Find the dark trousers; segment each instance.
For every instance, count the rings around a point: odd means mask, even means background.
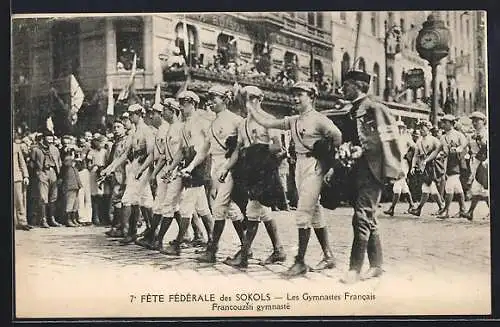
[[[376,211],[381,198],[383,188],[383,184],[378,181],[373,175],[368,166],[368,162],[362,157],[357,164],[353,171],[353,176],[355,179],[355,188],[352,201],[351,203],[354,209],[354,213],[352,223],[355,238],[359,238],[361,240],[368,241],[371,233],[377,233],[378,231],[376,215]]]

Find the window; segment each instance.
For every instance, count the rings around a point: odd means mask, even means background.
[[[195,62],[198,55],[198,44],[197,33],[195,27],[191,25],[186,24],[187,34],[187,42],[183,42],[186,35],[183,30],[185,24],[181,23],[178,23],[175,30],[176,37],[175,44],[180,50],[181,55],[185,58],[187,64],[191,65]]]
[[[380,68],[377,62],[374,64],[373,73],[373,86],[374,94],[377,96],[381,95],[380,94]]]
[[[316,82],[321,83],[322,80],[324,75],[322,64],[322,62],[318,59],[314,59],[313,64],[312,62],[313,80]]]
[[[307,14],[307,20],[309,25],[315,25],[315,13],[311,12],[310,12],[308,13]]]
[[[470,32],[469,19],[467,19],[466,22],[466,31],[467,39],[471,38],[470,37]]]
[[[392,12],[388,12],[388,21],[389,27],[393,25],[394,25],[394,14]]]
[[[361,20],[362,16],[362,12],[357,12],[356,15],[356,23],[359,24]]]
[[[295,81],[297,81],[298,75],[298,70],[299,64],[297,55],[294,53],[286,51],[284,58],[285,66],[285,70],[287,77]]]
[[[406,28],[405,21],[402,17],[400,20],[400,27],[401,33],[405,33]]]
[[[342,83],[344,82],[345,78],[345,76],[350,69],[350,57],[348,53],[344,53],[343,58],[341,64],[341,79]]]
[[[463,109],[465,113],[467,108],[467,103],[466,92],[464,89],[463,94]]]
[[[443,84],[441,81],[439,84],[439,103],[440,107],[443,107],[444,105],[444,91]]]
[[[458,56],[458,54],[457,47],[454,47],[454,48],[455,62]]]
[[[473,93],[469,92],[469,111],[471,112],[473,111],[473,107],[472,94]]]
[[[77,78],[80,65],[80,43],[79,38],[80,28],[79,23],[66,21],[54,24],[51,31],[52,35],[53,47],[52,59],[53,63],[53,77],[54,79],[65,77],[74,74]]]
[[[346,12],[340,12],[340,19],[344,24],[346,21]]]
[[[323,23],[324,19],[323,21],[323,13],[321,12],[317,12],[316,15],[316,25],[317,27],[322,29],[324,28]]]
[[[237,48],[236,39],[232,36],[225,34],[221,33],[217,38],[217,43],[218,49],[217,47],[216,65],[219,64],[225,67],[231,62],[235,62],[237,55]]]
[[[121,20],[115,22],[116,34],[117,64],[117,70],[131,70],[133,64],[134,56],[136,56],[136,65],[137,69],[144,69],[143,42],[143,23],[142,19],[139,18],[135,19]]]
[[[260,43],[256,43],[254,46],[253,51],[253,59],[254,65],[258,73],[264,72],[266,75],[270,75],[271,63],[271,58],[267,44]]]
[[[391,94],[394,87],[394,72],[392,67],[389,67],[387,71],[387,75],[386,79],[387,79],[388,90]]]
[[[377,35],[376,20],[376,13],[372,13],[371,16],[371,33],[374,37],[375,36]]]
[[[358,64],[357,69],[362,71],[365,72],[366,72],[366,64],[364,58],[360,57],[358,60]]]
[[[450,25],[450,15],[448,11],[446,14],[446,26],[449,27]]]

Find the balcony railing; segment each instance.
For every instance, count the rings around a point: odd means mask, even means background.
[[[293,106],[290,96],[290,88],[267,80],[266,77],[256,77],[240,76],[225,72],[216,72],[202,68],[191,68],[187,71],[191,78],[191,82],[188,86],[188,89],[204,94],[214,83],[223,85],[227,87],[231,87],[237,82],[240,86],[253,85],[258,87],[263,90],[265,97],[264,102],[268,105],[275,105],[289,107]],[[164,71],[164,80],[169,93],[175,93],[183,85],[187,78],[183,69],[180,70]],[[337,106],[339,98],[332,94],[321,94],[316,103],[318,110],[325,109],[331,109]]]

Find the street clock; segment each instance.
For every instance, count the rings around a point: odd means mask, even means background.
[[[444,22],[440,20],[436,20],[434,16],[430,15],[426,22],[423,23],[423,28],[420,30],[416,39],[416,49],[420,56],[430,62],[438,62],[443,58],[447,56],[449,52],[449,48],[448,44],[450,39],[450,31],[445,27]]]

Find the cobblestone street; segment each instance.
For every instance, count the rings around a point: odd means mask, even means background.
[[[379,221],[383,240],[385,273],[382,278],[345,286],[338,281],[348,268],[349,252],[352,239],[351,220],[352,209],[344,208],[325,212],[329,225],[330,237],[337,261],[337,268],[319,273],[312,272],[303,277],[290,280],[283,280],[279,274],[292,264],[296,249],[297,236],[293,216],[287,212],[274,213],[288,257],[286,263],[264,267],[257,264],[257,259],[263,259],[271,252],[271,245],[264,227],[260,226],[253,248],[254,255],[249,268],[243,271],[224,265],[220,261],[237,251],[237,237],[231,224],[227,224],[222,238],[217,265],[207,265],[194,262],[194,248],[186,249],[181,257],[171,257],[133,245],[120,247],[118,240],[107,238],[102,227],[36,229],[29,232],[19,231],[15,233],[16,303],[17,317],[132,317],[149,316],[168,317],[172,316],[287,315],[433,314],[488,314],[490,306],[490,230],[489,219],[482,219],[488,211],[484,204],[479,205],[473,223],[461,218],[444,221],[428,216],[429,211],[436,211],[433,204],[426,205],[428,213],[418,218],[403,213],[407,206],[401,203],[397,208],[395,217],[381,216]],[[290,311],[242,312],[214,311],[209,303],[140,303],[141,294],[204,293],[214,292],[218,300],[222,293],[234,295],[239,292],[270,292],[274,300],[286,301],[289,293],[304,294],[346,293],[373,294],[377,296],[377,301],[352,303],[344,302],[332,305],[327,302],[293,302]],[[313,232],[305,260],[312,266],[321,259],[321,250]],[[164,240],[171,240],[178,229],[174,222]],[[453,203],[451,213],[459,209]]]

